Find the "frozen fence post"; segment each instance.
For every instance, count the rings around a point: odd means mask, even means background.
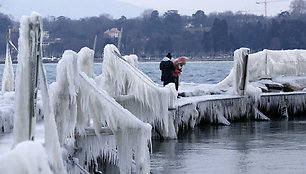
[[[250,52],[250,49],[246,48],[240,48],[234,52],[234,64],[235,68],[234,71],[235,73],[233,85],[234,87],[234,93],[240,95],[245,95],[245,91],[248,80],[248,69],[247,71],[248,63],[248,56]]]
[[[55,173],[66,173],[63,165],[60,146],[58,139],[54,117],[52,110],[52,106],[49,101],[48,90],[44,71],[42,63],[41,53],[42,41],[42,18],[38,13],[33,12],[30,17],[26,16],[23,16],[20,23],[20,31],[18,43],[19,51],[17,56],[18,60],[16,79],[15,111],[14,116],[14,146],[20,142],[28,140],[34,140],[34,134],[36,119],[36,115],[38,114],[36,105],[37,101],[38,81],[39,69],[41,76],[41,89],[43,104],[43,111],[45,118],[44,122],[45,124],[45,146],[48,156],[49,164],[54,172]]]
[[[42,18],[36,13],[32,13],[31,17],[23,16],[20,23],[20,36],[18,42],[19,50],[17,58],[18,58],[18,63],[16,77],[15,115],[14,116],[14,144],[27,140],[34,140],[34,134],[37,111],[36,102],[37,104],[37,95],[38,77],[38,73],[39,59],[41,55],[41,41],[42,37],[41,33],[42,27]]]

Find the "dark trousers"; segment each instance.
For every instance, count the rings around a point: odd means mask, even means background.
[[[175,77],[174,76],[174,81],[176,90],[178,91],[179,81],[179,76]]]
[[[163,81],[163,86],[165,86],[170,83],[175,83],[174,79],[169,80],[171,79]]]

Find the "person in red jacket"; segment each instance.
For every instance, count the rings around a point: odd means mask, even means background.
[[[179,80],[179,75],[181,74],[182,70],[182,66],[186,64],[186,62],[187,58],[185,57],[181,57],[179,58],[174,60],[173,63],[175,66],[175,71],[174,69],[173,74],[176,89],[178,92]]]

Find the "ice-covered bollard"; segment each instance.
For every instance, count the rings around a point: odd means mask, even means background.
[[[248,63],[248,56],[250,52],[250,49],[248,48],[240,48],[234,52],[234,76],[233,80],[234,94],[243,95],[245,95],[245,92],[246,86],[248,82],[248,69],[247,71]]]

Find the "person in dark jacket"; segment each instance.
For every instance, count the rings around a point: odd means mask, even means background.
[[[160,64],[160,70],[162,71],[161,80],[162,81],[164,86],[170,83],[174,83],[173,71],[175,70],[175,67],[172,61],[170,60],[172,57],[170,53],[168,53],[163,59]]]

